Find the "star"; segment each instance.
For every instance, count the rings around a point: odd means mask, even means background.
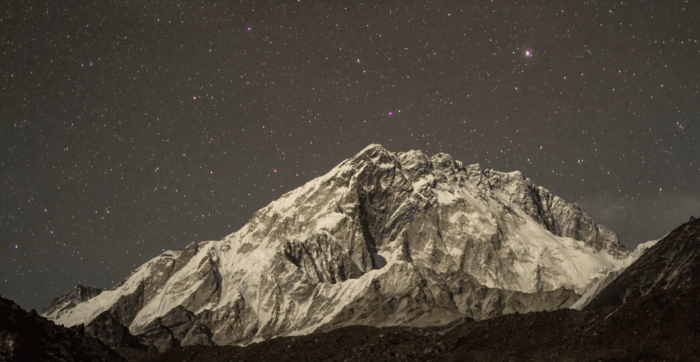
[[[120,280],[142,252],[139,237],[156,229],[160,236],[151,249],[183,249],[198,232],[215,241],[244,224],[258,208],[293,190],[375,141],[396,153],[418,148],[430,156],[442,151],[466,163],[481,163],[501,172],[519,170],[539,186],[556,188],[562,199],[584,199],[582,207],[595,221],[611,227],[632,248],[636,242],[660,237],[676,225],[650,211],[662,187],[692,201],[697,194],[688,180],[700,178],[700,167],[689,152],[698,139],[692,116],[698,113],[700,75],[670,70],[695,61],[700,37],[685,35],[694,18],[675,15],[681,8],[667,4],[615,14],[615,21],[597,21],[599,32],[578,32],[575,25],[582,15],[600,18],[609,11],[574,2],[550,21],[542,21],[543,11],[534,7],[521,11],[504,3],[480,10],[456,1],[442,14],[466,12],[482,15],[493,11],[519,20],[515,27],[469,33],[462,30],[461,17],[441,16],[440,30],[453,29],[449,38],[429,26],[434,13],[411,7],[402,10],[403,20],[386,27],[371,7],[319,6],[324,21],[317,21],[297,4],[268,20],[255,5],[224,2],[206,10],[206,21],[181,22],[179,17],[152,25],[165,32],[178,28],[182,36],[142,37],[140,27],[120,27],[118,20],[93,29],[93,17],[82,11],[71,15],[80,34],[41,21],[44,11],[26,12],[27,21],[10,23],[3,60],[10,75],[2,97],[24,109],[8,116],[15,137],[4,147],[22,153],[24,167],[10,167],[0,186],[15,193],[0,193],[0,213],[14,217],[12,226],[0,219],[0,233],[10,240],[32,240],[20,254],[0,253],[0,265],[32,265],[54,257],[42,243],[78,247],[93,258],[121,265],[105,274]],[[30,310],[45,302],[32,296],[44,284],[24,278],[2,294],[17,296]],[[182,13],[176,3],[166,4],[157,15],[140,8],[129,12],[111,3],[103,10],[120,21],[138,13],[146,19]],[[638,205],[634,221],[647,220],[645,227],[633,228],[623,216],[607,215],[606,201],[616,205]],[[88,48],[111,33],[115,48],[110,60]],[[56,267],[66,273],[82,274],[84,266],[57,259]],[[53,272],[45,277],[67,291],[73,279]],[[265,177],[265,168],[284,159],[285,175]],[[488,16],[473,16],[471,29],[493,27]],[[163,63],[129,62],[135,49],[146,59],[160,59]],[[654,31],[668,16],[673,22],[660,39]],[[620,185],[620,194],[635,194],[634,200],[606,197]],[[45,229],[58,224],[62,232],[43,239]],[[261,33],[248,37],[237,29],[253,33],[251,23],[261,24]],[[50,114],[60,108],[63,116],[44,122],[41,114]],[[22,198],[35,197],[15,214],[12,210]],[[250,193],[249,202],[220,202]],[[23,47],[28,38],[51,46]],[[469,48],[445,50],[453,43],[469,43]],[[198,211],[208,222],[189,224]],[[189,50],[206,45],[207,58]],[[81,74],[73,76],[59,70],[69,65]],[[690,213],[691,201],[686,201],[677,213]],[[127,259],[107,250],[131,250]],[[103,270],[96,264],[84,269],[94,275]],[[25,153],[26,144],[47,145]],[[650,26],[635,27],[637,16]],[[637,181],[638,166],[648,171]],[[169,228],[153,228],[175,219]],[[582,187],[580,175],[592,180]],[[337,137],[316,139],[323,132]],[[52,177],[42,177],[49,166]],[[19,244],[6,244],[18,252]]]

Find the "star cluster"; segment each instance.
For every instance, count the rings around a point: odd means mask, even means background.
[[[328,170],[372,142],[394,151],[422,150],[431,155],[442,151],[465,163],[503,171],[519,170],[534,182],[579,205],[597,221],[619,233],[626,247],[659,237],[700,211],[699,117],[700,113],[700,7],[692,1],[581,1],[556,4],[545,1],[269,1],[96,1],[92,3],[60,0],[12,2],[0,7],[0,189],[0,293],[28,308],[40,308],[77,283],[109,289],[140,264],[166,250],[180,250],[193,241],[219,239],[241,227],[257,209]]]

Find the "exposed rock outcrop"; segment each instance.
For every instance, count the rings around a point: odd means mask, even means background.
[[[153,344],[162,353],[181,345],[214,345],[211,339],[212,334],[207,325],[202,323],[194,314],[182,306],[177,306],[162,317],[157,318],[143,328],[139,337]]]
[[[125,347],[147,351],[148,345],[142,344],[137,337],[133,336],[125,326],[120,323],[119,319],[113,312],[105,311],[96,318],[91,321],[88,325],[83,327],[87,334],[100,340],[112,349],[124,348]]]

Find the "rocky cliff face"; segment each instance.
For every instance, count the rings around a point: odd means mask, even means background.
[[[49,314],[59,323],[70,325],[90,322],[107,310],[133,333],[153,343],[160,350],[188,344],[243,344],[279,336],[301,334],[353,324],[380,326],[401,325],[416,326],[439,325],[466,318],[483,319],[503,314],[566,308],[609,271],[618,267],[627,254],[614,233],[593,222],[585,213],[515,172],[505,173],[482,169],[477,165],[465,166],[444,153],[430,157],[418,151],[393,153],[373,144],[324,175],[287,194],[255,213],[243,228],[219,241],[192,243],[181,252],[168,251],[140,266],[117,287],[68,309]]]
[[[690,221],[675,229],[650,248],[633,264],[626,269],[606,287],[586,306],[584,310],[596,310],[613,307],[617,307],[633,299],[638,299],[647,295],[667,293],[667,295],[682,294],[684,290],[700,288],[700,219],[695,219],[691,217]]]

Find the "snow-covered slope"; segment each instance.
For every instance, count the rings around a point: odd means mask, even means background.
[[[190,244],[182,253],[166,252],[141,266],[115,288],[50,318],[67,326],[88,322],[108,309],[135,334],[190,343],[242,344],[282,335],[309,333],[320,328],[334,328],[348,324],[437,326],[467,317],[481,319],[507,313],[567,307],[610,271],[622,266],[628,253],[621,247],[617,235],[594,222],[578,208],[525,179],[519,172],[503,173],[463,164],[442,153],[430,158],[419,151],[393,153],[372,144],[328,173],[287,194],[255,213],[244,227],[221,240]]]
[[[574,304],[569,307],[572,309],[581,310],[585,307],[607,286],[611,283],[627,268],[631,265],[650,248],[656,244],[660,239],[652,240],[640,244],[626,257],[620,261],[620,263],[614,268],[610,270],[582,295]]]
[[[67,310],[72,308],[79,304],[100,294],[102,290],[97,288],[87,287],[78,284],[78,285],[65,294],[55,298],[50,305],[42,310],[41,313],[48,318],[56,318],[59,314],[63,313]]]

